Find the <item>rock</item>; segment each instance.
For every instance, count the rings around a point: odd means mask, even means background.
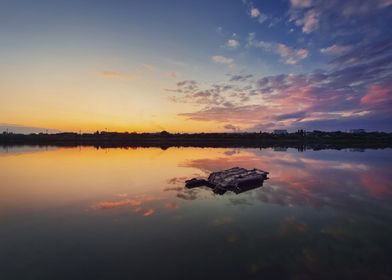
[[[210,174],[207,180],[194,178],[190,180],[186,181],[186,187],[191,188],[195,187],[206,186],[212,188],[215,193],[219,194],[223,194],[227,191],[232,191],[238,194],[239,193],[262,186],[265,179],[267,179],[268,172],[256,169],[248,169],[237,167],[217,172],[214,172]]]

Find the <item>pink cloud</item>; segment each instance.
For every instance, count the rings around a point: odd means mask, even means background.
[[[340,55],[350,50],[351,50],[352,46],[348,45],[344,45],[334,44],[329,47],[323,48],[320,51],[320,52],[325,54]]]
[[[312,4],[312,0],[290,0],[291,6],[294,8],[303,8],[310,7]]]
[[[314,10],[309,10],[305,15],[305,16],[303,20],[303,27],[302,29],[304,33],[310,33],[318,29],[319,23],[319,13]]]
[[[361,104],[366,105],[372,105],[379,104],[388,101],[392,100],[391,89],[377,84],[373,84],[375,85],[371,85],[367,93],[360,100]]]

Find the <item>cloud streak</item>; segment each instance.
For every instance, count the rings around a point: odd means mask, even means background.
[[[235,65],[234,59],[219,55],[214,55],[216,56],[212,56],[211,59],[212,61],[218,64],[221,64],[227,66],[234,69]]]
[[[131,73],[124,72],[111,70],[105,70],[98,73],[101,77],[112,79],[129,80],[133,80],[139,77],[139,75]]]
[[[347,52],[352,49],[352,46],[348,45],[344,45],[334,44],[330,46],[325,48],[320,49],[320,52],[324,54],[333,55],[342,55],[342,54]]]
[[[296,49],[288,46],[282,43],[268,42],[256,39],[256,34],[251,32],[248,36],[248,40],[247,47],[252,48],[260,49],[264,51],[277,54],[281,59],[282,63],[293,65],[308,57],[309,52],[306,48],[302,48]]]

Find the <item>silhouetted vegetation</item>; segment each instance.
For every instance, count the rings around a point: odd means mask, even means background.
[[[257,147],[261,148],[270,147],[288,148],[291,147],[299,150],[314,149],[339,149],[350,148],[355,149],[378,148],[385,148],[392,147],[392,133],[378,132],[356,133],[350,133],[338,131],[334,132],[328,132],[318,131],[306,132],[302,130],[297,132],[280,135],[265,132],[253,133],[178,133],[174,134],[164,131],[157,133],[123,133],[115,132],[75,133],[63,133],[49,134],[45,133],[33,134],[17,134],[4,132],[0,137],[0,144],[5,146],[20,145],[66,146],[85,146],[108,147],[158,147],[165,148],[173,146],[194,147]]]

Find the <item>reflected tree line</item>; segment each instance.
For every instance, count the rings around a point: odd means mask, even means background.
[[[272,147],[278,150],[284,150],[288,148],[295,148],[299,151],[304,151],[308,149],[316,150],[323,149],[350,149],[359,150],[369,148],[385,148],[392,147],[392,133],[378,132],[357,132],[359,133],[337,131],[333,132],[316,131],[308,132],[299,129],[297,132],[280,134],[264,132],[222,133],[171,133],[164,131],[157,133],[148,133],[108,132],[98,131],[94,133],[76,133],[70,132],[60,133],[16,134],[7,132],[3,132],[0,137],[0,144],[4,146],[17,145],[80,146],[113,147],[159,147],[163,149],[174,146],[181,147],[242,147],[265,148]]]

